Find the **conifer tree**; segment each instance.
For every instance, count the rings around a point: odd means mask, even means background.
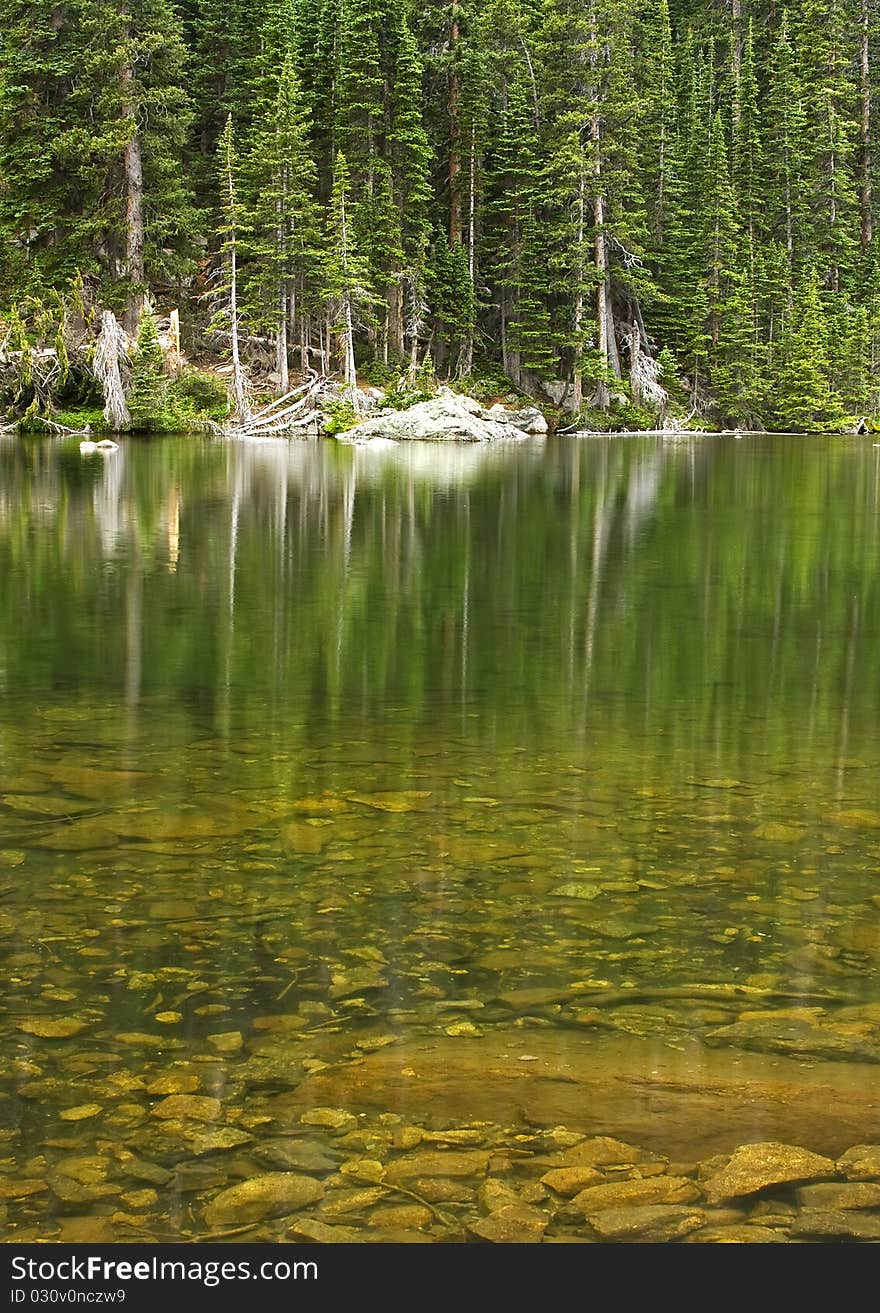
[[[375,326],[373,309],[379,298],[371,291],[369,264],[359,251],[351,203],[351,179],[345,155],[340,150],[336,157],[334,182],[329,209],[326,241],[327,259],[324,295],[328,311],[328,329],[338,338],[341,369],[354,410],[359,408],[355,354],[355,329]]]
[[[192,270],[190,259],[199,222],[180,163],[191,115],[185,90],[186,56],[180,22],[169,0],[73,0],[64,5],[1,0],[0,25],[3,30],[0,69],[0,221],[9,273],[19,284],[62,286],[77,270],[99,277],[105,302],[124,311],[130,334],[136,331],[144,290],[149,283],[175,287]]]
[[[222,304],[214,322],[220,325],[228,323],[232,371],[232,392],[234,407],[240,419],[247,419],[251,411],[246,378],[241,356],[238,258],[244,223],[244,210],[239,197],[239,168],[232,116],[230,113],[218,144],[218,178],[220,186],[221,225],[217,233],[221,240],[222,286],[217,290]]]
[[[162,349],[159,340],[153,313],[145,306],[140,319],[135,346],[131,359],[131,387],[127,400],[130,417],[130,427],[136,431],[147,431],[162,427],[162,414],[167,402],[167,380]]]
[[[288,50],[275,77],[275,92],[265,114],[255,122],[251,151],[243,166],[247,189],[247,233],[240,245],[247,262],[243,270],[243,297],[251,321],[276,339],[277,370],[282,392],[288,391],[291,349],[297,350],[302,371],[308,370],[312,318],[318,314],[320,299],[321,235],[316,196],[318,181],[309,141],[309,118],[298,78],[292,50]]]
[[[640,98],[641,134],[640,162],[644,197],[648,198],[650,236],[655,247],[662,246],[667,198],[667,184],[670,154],[676,125],[673,43],[668,0],[649,0],[641,9],[637,34],[638,48],[636,68]]]
[[[99,251],[104,251],[105,299],[120,304],[129,335],[136,333],[146,288],[151,284],[176,284],[191,268],[192,241],[198,230],[198,217],[179,161],[190,123],[190,108],[185,89],[187,56],[179,19],[170,0],[88,0],[82,4],[83,59],[68,102],[70,118],[61,149],[63,157],[73,162],[91,198],[85,217]]]
[[[828,325],[822,299],[821,280],[818,270],[814,269],[799,282],[792,314],[783,342],[781,363],[773,386],[774,418],[779,428],[809,432],[835,428],[842,423],[843,415],[841,404],[831,385],[831,364]]]
[[[95,203],[94,193],[81,198],[76,163],[67,157],[64,138],[70,125],[69,100],[82,59],[83,39],[78,6],[72,4],[61,8],[52,0],[0,0],[0,247],[0,292],[6,305],[42,290],[45,285],[58,285],[79,269],[88,274],[98,271],[99,261],[92,240],[90,218],[83,206]]]

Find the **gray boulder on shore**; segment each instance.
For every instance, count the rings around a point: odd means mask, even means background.
[[[387,412],[369,419],[343,436],[346,440],[358,443],[384,438],[396,441],[441,441],[475,443],[520,440],[529,435],[541,435],[547,432],[547,420],[536,407],[527,407],[518,411],[509,411],[497,404],[489,412],[470,398],[444,389],[436,398],[418,403],[403,411]]]

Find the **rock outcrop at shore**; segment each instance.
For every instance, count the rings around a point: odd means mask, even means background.
[[[528,436],[542,436],[548,432],[547,420],[536,406],[511,411],[498,404],[487,410],[472,399],[445,389],[437,397],[416,404],[405,410],[387,412],[374,416],[343,436],[348,441],[359,443],[381,438],[397,441],[438,441],[475,443],[520,440]]]

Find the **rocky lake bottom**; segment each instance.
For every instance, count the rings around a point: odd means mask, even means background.
[[[880,575],[880,461],[856,440],[685,439],[576,440],[387,453],[323,444],[126,443],[93,461],[59,444],[0,444],[0,1233],[6,1242],[553,1243],[872,1242],[880,1238]]]

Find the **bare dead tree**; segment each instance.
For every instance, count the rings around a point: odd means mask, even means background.
[[[129,363],[128,350],[129,338],[111,310],[103,310],[101,318],[101,329],[97,342],[93,359],[92,369],[95,378],[101,388],[104,399],[104,417],[113,429],[117,431],[126,427],[130,422],[130,415],[126,401],[125,375]]]

